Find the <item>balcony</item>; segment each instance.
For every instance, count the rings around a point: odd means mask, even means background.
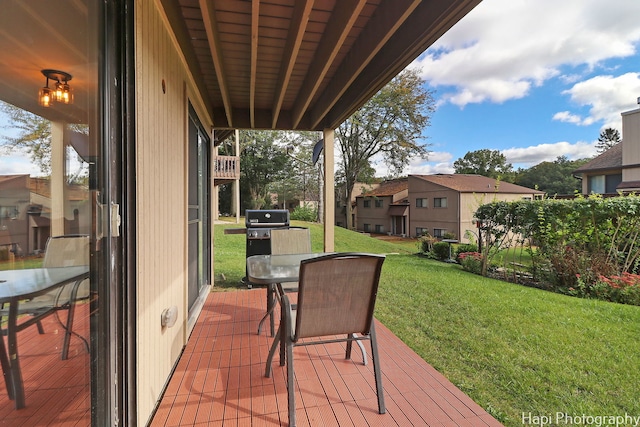
[[[230,183],[240,178],[240,158],[237,156],[213,156],[214,176],[214,185],[218,185]]]

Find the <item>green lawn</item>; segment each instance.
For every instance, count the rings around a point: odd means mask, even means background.
[[[570,297],[481,277],[462,271],[457,265],[441,263],[415,256],[416,244],[399,245],[336,228],[336,250],[397,254],[388,256],[383,268],[376,316],[400,338],[462,390],[508,427],[523,426],[522,413],[544,416],[560,412],[576,416],[630,415],[640,416],[640,307]],[[244,289],[238,282],[244,274],[245,235],[223,235],[223,226],[215,225],[216,286],[228,289]],[[322,227],[315,224],[297,223],[311,227],[313,250],[322,251]],[[219,280],[223,273],[227,280]]]
[[[34,268],[40,268],[42,265],[43,257],[30,257],[28,258],[16,258],[13,262],[7,261],[0,261],[0,271],[5,270],[21,269]]]

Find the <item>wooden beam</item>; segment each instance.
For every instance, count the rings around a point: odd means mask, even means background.
[[[310,116],[310,126],[313,128],[317,127],[322,119],[335,104],[353,82],[380,50],[396,32],[422,0],[385,0],[378,8],[365,27],[352,47],[350,53],[340,65],[333,78],[331,83],[326,89],[312,110]]]
[[[293,128],[296,129],[329,69],[362,10],[368,1],[364,0],[341,0],[339,4],[335,8],[327,25],[313,61],[311,64],[292,110],[293,124]]]
[[[250,98],[249,102],[251,127],[255,128],[255,96],[258,52],[259,30],[260,0],[252,0],[251,23],[251,35],[250,82],[249,84],[250,88]]]
[[[274,96],[272,126],[274,129],[276,127],[284,99],[291,76],[307,26],[314,1],[312,0],[306,0],[304,1],[296,1],[295,4],[280,70]]]
[[[208,40],[211,54],[224,107],[228,125],[233,127],[233,120],[231,100],[230,95],[230,91],[224,68],[223,56],[215,17],[215,10],[214,3],[207,0],[199,0],[199,3]]]
[[[400,30],[394,34],[363,71],[359,74],[340,99],[322,120],[318,126],[336,128],[366,102],[372,96],[423,52],[456,23],[475,7],[482,0],[456,0],[447,2],[431,1],[420,3],[411,16],[406,19]]]

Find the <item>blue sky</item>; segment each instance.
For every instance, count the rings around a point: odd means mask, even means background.
[[[573,160],[596,155],[595,144],[601,131],[610,126],[622,132],[620,113],[638,108],[637,100],[640,90],[640,0],[483,0],[480,4],[443,36],[410,66],[419,69],[429,89],[434,89],[438,107],[426,132],[431,153],[427,161],[415,159],[404,173],[424,174],[453,172],[453,162],[470,151],[484,149],[499,150],[515,168],[526,168],[544,161],[552,161],[562,154]],[[378,170],[384,175],[385,168],[378,164]]]

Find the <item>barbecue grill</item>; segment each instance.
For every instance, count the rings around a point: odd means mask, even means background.
[[[289,228],[290,224],[289,210],[245,210],[246,241],[246,258],[255,255],[267,255],[271,254],[271,230],[278,228]],[[251,289],[252,285],[246,278],[247,286]]]

